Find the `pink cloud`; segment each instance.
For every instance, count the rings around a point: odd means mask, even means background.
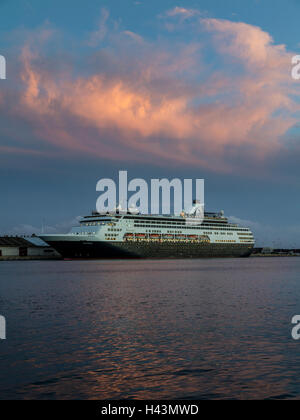
[[[19,103],[14,112],[31,123],[35,135],[57,148],[77,154],[111,159],[191,165],[201,166],[220,171],[233,171],[231,156],[246,153],[249,158],[258,161],[266,158],[282,148],[282,138],[297,121],[295,113],[300,107],[292,100],[291,93],[297,94],[290,76],[290,54],[283,45],[276,45],[269,34],[255,26],[223,20],[199,18],[199,26],[208,33],[215,52],[234,67],[236,60],[244,66],[244,71],[231,78],[219,68],[207,76],[205,60],[201,54],[201,44],[194,41],[171,48],[167,42],[161,47],[138,41],[140,56],[135,57],[130,50],[127,55],[133,62],[126,73],[116,71],[113,75],[103,71],[96,71],[93,75],[73,77],[65,73],[49,71],[42,67],[38,59],[40,52],[29,46],[23,47],[22,60],[22,77],[24,88],[19,98]],[[119,48],[127,48],[120,37]],[[185,13],[185,9],[177,8],[174,13]],[[119,64],[122,70],[124,63],[121,57]]]

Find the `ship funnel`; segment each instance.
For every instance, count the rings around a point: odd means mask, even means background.
[[[188,216],[192,216],[196,217],[200,215],[203,215],[204,211],[204,204],[197,200],[194,200],[193,202],[193,206],[190,210],[186,211],[186,215]]]

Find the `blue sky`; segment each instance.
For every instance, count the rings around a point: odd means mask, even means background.
[[[185,0],[181,2],[170,0],[133,1],[129,0],[89,0],[85,2],[78,0],[66,0],[62,1],[52,0],[44,0],[41,4],[40,0],[1,0],[1,30],[3,34],[21,27],[34,28],[46,21],[51,22],[57,26],[64,29],[76,39],[79,39],[96,26],[102,8],[104,7],[108,9],[113,19],[118,22],[125,28],[154,39],[158,38],[156,17],[167,10],[177,7],[183,7],[187,9],[197,9],[211,17],[241,21],[262,27],[266,31],[272,34],[276,42],[285,44],[292,48],[297,48],[299,43],[298,19],[300,6],[298,0],[244,0]]]
[[[129,177],[206,178],[206,209],[217,210],[224,209],[227,215],[247,223],[255,230],[259,245],[290,246],[300,247],[299,140],[299,83],[291,79],[291,57],[300,52],[299,22],[300,3],[295,0],[268,0],[152,1],[102,0],[74,1],[0,0],[0,53],[7,59],[7,81],[0,80],[0,163],[1,213],[0,232],[5,233],[23,233],[38,232],[44,220],[49,229],[66,230],[76,217],[94,209],[97,196],[95,189],[97,180],[104,177],[117,178],[119,170],[128,169]]]

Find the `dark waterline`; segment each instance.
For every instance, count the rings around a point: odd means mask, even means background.
[[[49,261],[0,262],[0,314],[7,318],[7,340],[0,340],[0,399],[116,399],[120,398],[157,399],[297,398],[300,394],[300,343],[291,339],[291,318],[300,312],[300,258],[251,258],[251,259],[175,261]]]

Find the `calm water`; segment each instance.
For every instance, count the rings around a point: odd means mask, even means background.
[[[0,398],[37,399],[83,399],[134,398],[143,399],[262,398],[296,398],[300,396],[300,343],[291,339],[291,317],[300,313],[300,258],[252,258],[244,260],[146,261],[104,261],[0,262],[0,313],[7,319],[7,341],[0,340]]]

